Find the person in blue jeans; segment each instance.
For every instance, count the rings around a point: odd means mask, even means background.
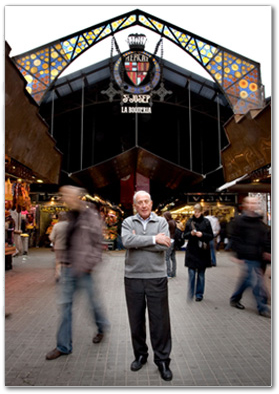
[[[188,269],[189,286],[188,287],[188,299],[192,300],[195,295],[197,301],[202,301],[204,296],[205,282],[205,274],[206,268],[211,267],[211,257],[209,243],[213,238],[213,234],[211,225],[208,219],[203,216],[202,206],[199,204],[194,205],[194,215],[190,218],[186,224],[184,235],[184,238],[188,240],[185,257],[185,265]]]
[[[240,302],[244,292],[248,287],[252,287],[253,294],[255,298],[259,315],[269,318],[271,317],[271,313],[267,303],[267,291],[265,287],[262,265],[262,261],[266,253],[270,253],[271,248],[270,239],[267,228],[263,222],[261,217],[257,212],[259,208],[259,201],[257,197],[246,197],[243,202],[243,213],[234,219],[231,238],[232,243],[231,247],[236,254],[236,261],[239,262],[243,269],[236,288],[230,299],[230,305],[239,309],[245,309],[244,305]]]
[[[166,263],[167,269],[167,274],[168,278],[172,278],[176,277],[176,272],[177,264],[176,260],[175,239],[175,235],[176,223],[174,219],[172,218],[171,213],[168,211],[163,214],[163,216],[166,220],[168,222],[169,230],[171,241],[171,245],[167,250],[165,256]]]
[[[100,343],[109,325],[101,306],[93,279],[92,270],[101,262],[102,256],[102,229],[101,220],[98,212],[91,204],[81,200],[81,195],[86,194],[85,190],[72,186],[64,186],[59,190],[63,200],[70,209],[66,240],[66,251],[64,259],[61,263],[60,294],[58,303],[61,307],[61,320],[57,334],[57,347],[45,355],[47,360],[53,360],[63,355],[67,355],[72,353],[72,307],[74,295],[78,289],[82,288],[87,292],[92,318],[96,324],[98,330],[97,334],[93,337],[93,343]]]
[[[221,229],[220,224],[218,218],[212,215],[209,215],[209,211],[207,209],[204,213],[205,218],[208,219],[211,225],[214,237],[214,239],[210,241],[209,242],[211,254],[211,264],[212,266],[216,266],[217,264],[216,260],[215,245],[215,239],[219,234]]]

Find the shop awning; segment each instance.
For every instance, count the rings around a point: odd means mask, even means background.
[[[232,181],[228,182],[224,184],[215,190],[218,192],[220,192],[224,190],[229,189],[234,186],[239,182],[244,179],[247,178],[248,174],[246,174]]]
[[[266,166],[248,174],[246,174],[230,182],[228,182],[218,188],[216,191],[219,192],[226,190],[235,193],[271,193],[271,166]]]
[[[271,164],[271,103],[268,103],[265,108],[251,111],[245,115],[232,117],[224,126],[229,142],[228,146],[222,150],[222,161],[224,172],[224,177],[226,182],[230,182],[235,180],[246,174],[249,174],[261,168]]]
[[[252,183],[244,184],[238,183],[240,184],[237,184],[228,189],[230,192],[241,193],[271,193],[271,184],[256,183]]]
[[[189,186],[199,183],[204,179],[203,175],[194,172],[166,160],[140,147],[135,147],[114,157],[106,161],[81,171],[76,172],[69,175],[75,182],[88,189],[93,189],[98,190],[131,174],[137,172],[150,179],[163,184],[168,188],[172,190]]]

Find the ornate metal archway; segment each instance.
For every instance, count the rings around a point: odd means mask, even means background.
[[[260,64],[219,45],[138,9],[137,9],[57,40],[12,58],[27,82],[26,89],[39,105],[42,101],[44,96],[62,72],[79,56],[87,50],[104,39],[130,27],[138,25],[146,28],[169,40],[195,59],[211,76],[219,86],[230,104],[235,114],[244,114],[253,109],[264,108],[265,100],[261,79]]]

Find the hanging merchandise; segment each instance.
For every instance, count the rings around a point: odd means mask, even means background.
[[[15,223],[13,219],[10,214],[10,212],[5,210],[5,243],[9,246],[13,246],[14,242],[14,235]]]
[[[12,201],[13,199],[12,187],[12,183],[10,182],[10,178],[8,178],[5,182],[5,201]]]
[[[28,183],[24,182],[16,182],[12,184],[12,197],[13,203],[16,207],[20,206],[23,210],[30,210],[31,206],[31,200],[29,195],[30,191],[30,186]]]

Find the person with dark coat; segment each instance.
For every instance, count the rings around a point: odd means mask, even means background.
[[[184,238],[188,240],[185,257],[185,266],[188,267],[189,283],[188,294],[188,298],[192,300],[195,294],[196,301],[202,301],[204,295],[205,281],[205,272],[207,267],[211,267],[211,257],[209,245],[209,241],[214,238],[211,225],[208,219],[205,218],[202,213],[202,208],[200,204],[196,204],[194,207],[194,214],[187,222],[184,234]]]
[[[259,315],[269,318],[271,317],[271,313],[267,304],[267,292],[265,288],[262,266],[262,261],[266,254],[270,252],[271,247],[269,234],[266,225],[263,223],[262,218],[257,212],[259,205],[259,200],[255,197],[246,197],[243,202],[243,213],[239,216],[235,218],[232,233],[232,249],[236,254],[236,261],[240,263],[242,267],[242,274],[235,290],[230,299],[230,305],[239,309],[246,309],[240,301],[244,292],[248,287],[252,287],[254,296],[256,301]]]
[[[175,235],[176,223],[174,219],[172,218],[171,213],[167,211],[163,215],[163,216],[166,220],[168,222],[169,230],[171,241],[171,245],[166,252],[165,256],[167,269],[167,274],[168,278],[174,278],[176,275],[177,262],[176,261],[175,240]]]

